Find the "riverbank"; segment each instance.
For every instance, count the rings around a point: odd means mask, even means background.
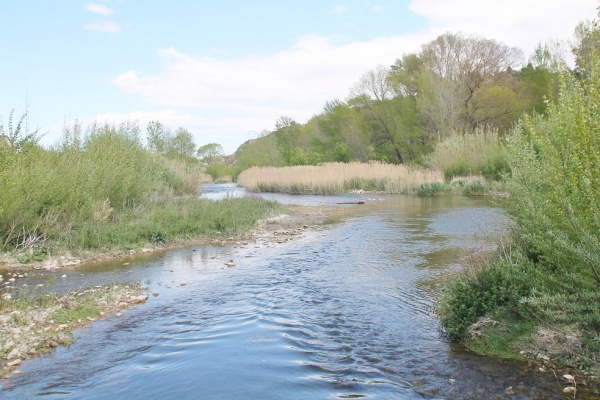
[[[161,243],[148,243],[135,249],[107,252],[88,250],[81,250],[74,254],[69,251],[58,251],[54,254],[45,255],[43,260],[32,260],[26,263],[21,263],[18,258],[19,252],[8,252],[0,255],[0,269],[18,274],[14,279],[18,279],[18,275],[31,271],[57,270],[66,267],[71,267],[87,263],[134,257],[138,255],[200,245],[211,244],[225,245],[243,241],[254,240],[277,241],[286,236],[285,231],[293,231],[300,228],[324,223],[332,213],[331,209],[324,211],[322,207],[294,206],[288,206],[284,209],[273,209],[270,215],[258,220],[255,224],[244,231],[233,233],[229,236],[217,235],[200,235],[190,238],[177,238]],[[0,275],[0,285],[13,286],[8,281],[9,277]],[[275,233],[279,231],[279,239],[274,239]]]
[[[121,317],[125,309],[146,302],[148,295],[144,294],[145,289],[138,285],[121,285],[97,286],[83,290],[61,294],[46,292],[42,284],[29,291],[21,287],[19,293],[5,294],[0,301],[0,377],[7,379],[13,374],[20,374],[19,368],[22,362],[45,353],[61,345],[68,345],[74,341],[73,330],[87,327],[97,319],[112,316]]]
[[[329,213],[323,212],[322,208],[300,207],[289,207],[285,213],[277,213],[258,221],[254,228],[246,232],[220,239],[204,237],[177,240],[158,246],[146,247],[126,252],[94,254],[78,257],[66,254],[25,265],[19,264],[15,257],[4,256],[3,266],[6,272],[0,281],[0,377],[7,379],[13,374],[19,374],[19,367],[22,361],[36,357],[61,345],[68,345],[74,341],[73,330],[87,327],[97,319],[112,316],[121,317],[127,308],[145,303],[149,296],[146,289],[137,284],[98,286],[64,294],[51,293],[51,283],[46,287],[41,284],[31,288],[25,283],[29,274],[42,270],[52,270],[93,262],[134,256],[139,254],[207,244],[226,245],[241,245],[250,241],[255,241],[265,246],[283,244],[300,236],[306,230],[313,226],[325,223],[329,217]],[[160,295],[155,291],[154,296]]]

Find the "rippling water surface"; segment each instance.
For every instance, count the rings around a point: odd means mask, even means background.
[[[168,252],[129,263],[98,264],[66,272],[70,278],[61,281],[62,288],[112,282],[140,281],[161,294],[140,307],[127,310],[121,318],[112,317],[77,332],[78,340],[74,344],[23,364],[23,373],[3,383],[0,398],[50,398],[114,399],[118,398],[279,399],[371,398],[382,399],[504,398],[504,391],[511,385],[517,392],[511,399],[561,398],[555,378],[532,371],[525,365],[477,357],[452,346],[442,338],[432,308],[440,278],[455,271],[466,258],[477,251],[493,248],[497,236],[504,232],[505,216],[486,199],[461,197],[361,196],[367,204],[344,206],[345,216],[338,222],[318,227],[283,245],[250,244],[239,248],[207,246]],[[332,199],[310,195],[285,201],[316,205],[330,203]],[[237,266],[228,269],[223,263],[232,258]]]

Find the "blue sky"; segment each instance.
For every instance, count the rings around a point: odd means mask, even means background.
[[[526,59],[538,42],[570,39],[577,22],[597,16],[598,0],[285,0],[185,0],[162,1],[118,0],[76,1],[20,0],[3,2],[0,14],[0,119],[6,124],[12,108],[19,117],[28,108],[29,126],[47,134],[42,141],[48,146],[58,140],[64,124],[77,118],[85,127],[94,121],[117,123],[123,120],[137,120],[144,132],[148,120],[158,120],[174,130],[181,125],[193,133],[197,145],[218,142],[230,153],[263,130],[272,130],[277,119],[284,114],[302,123],[321,111],[326,100],[345,99],[352,85],[367,71],[381,65],[389,66],[404,53],[418,51],[421,45],[446,32],[477,34],[522,49]]]

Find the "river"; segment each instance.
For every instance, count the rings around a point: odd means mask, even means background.
[[[250,242],[247,246],[206,246],[169,251],[133,260],[83,266],[72,270],[61,270],[69,279],[57,279],[57,289],[77,288],[92,284],[137,281],[160,293],[141,306],[127,310],[121,318],[112,317],[96,322],[89,328],[76,331],[76,343],[23,363],[20,374],[2,383],[0,398],[23,399],[42,397],[48,399],[326,399],[330,398],[419,399],[489,398],[540,399],[565,398],[554,375],[541,373],[525,363],[501,361],[471,354],[442,338],[433,308],[441,279],[455,272],[476,253],[493,250],[498,237],[506,231],[506,217],[490,198],[456,196],[420,197],[404,195],[287,196],[267,194],[262,196],[280,201],[343,211],[335,222],[314,227],[289,242],[277,245]],[[206,198],[246,195],[233,185],[212,185],[204,189]],[[347,200],[363,200],[364,205],[336,205]],[[223,263],[234,259],[235,267],[228,268]],[[510,386],[517,394],[505,395]]]

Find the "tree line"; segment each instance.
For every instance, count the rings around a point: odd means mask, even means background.
[[[390,66],[378,66],[360,77],[345,100],[336,99],[325,102],[324,110],[303,125],[284,115],[275,122],[275,129],[243,144],[236,153],[235,170],[240,171],[251,166],[284,166],[314,164],[325,162],[342,162],[375,160],[392,163],[420,163],[440,140],[457,133],[469,134],[483,128],[497,131],[501,136],[510,130],[524,113],[545,114],[546,100],[557,92],[558,73],[567,67],[559,47],[554,44],[539,45],[524,67],[522,51],[491,39],[457,33],[446,33],[423,45],[418,53],[405,53]]]

